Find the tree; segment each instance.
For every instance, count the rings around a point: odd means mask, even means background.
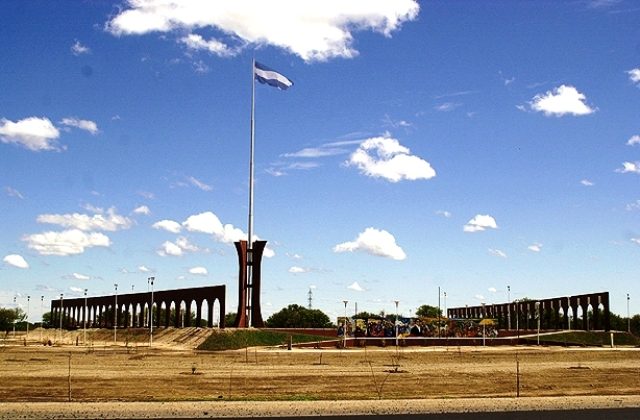
[[[8,331],[13,328],[14,324],[15,323],[24,321],[26,319],[26,315],[22,309],[18,308],[11,309],[5,308],[0,308],[0,330]]]
[[[231,312],[233,313],[226,313],[224,319],[225,327],[229,328],[234,326],[237,315],[235,312]]]
[[[416,311],[416,315],[422,317],[433,318],[437,318],[442,315],[442,310],[436,307],[435,307],[428,305],[421,305]]]
[[[379,314],[376,314],[368,312],[363,311],[358,313],[353,317],[356,319],[378,319],[382,317],[384,317]]]
[[[52,326],[52,316],[51,312],[45,312],[42,316],[42,327],[47,328],[51,328]]]
[[[318,309],[308,309],[302,306],[296,304],[292,304],[269,317],[266,323],[268,327],[277,328],[329,328],[333,326],[328,316]]]

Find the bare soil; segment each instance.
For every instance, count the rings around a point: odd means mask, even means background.
[[[373,348],[336,350],[253,348],[235,351],[203,352],[192,350],[199,340],[184,338],[185,331],[176,330],[186,344],[176,343],[168,336],[150,348],[147,343],[111,343],[94,341],[85,346],[70,339],[65,345],[44,346],[39,341],[0,343],[0,402],[96,402],[247,401],[450,399],[483,398],[601,396],[640,396],[640,348],[614,348],[502,347]],[[30,337],[38,337],[38,332],[31,332]]]

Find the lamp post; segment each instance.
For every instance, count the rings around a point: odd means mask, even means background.
[[[43,336],[43,319],[42,319],[40,324],[40,341],[42,344]],[[43,308],[44,296],[41,296],[41,317],[43,317],[44,312]]]
[[[345,300],[343,301],[344,305],[344,316],[343,335],[343,348],[346,348],[347,328],[347,312],[346,307],[347,309],[348,300]]]
[[[483,320],[482,321],[483,326],[482,341],[484,347],[486,343],[486,318],[485,303],[483,302],[481,302],[482,308],[482,316]]]
[[[541,321],[540,306],[540,302],[535,302],[535,306],[537,322],[537,344],[539,347],[540,343],[540,327]]]
[[[29,318],[30,300],[30,295],[28,295],[27,298],[27,303],[26,322],[26,338],[28,338],[29,330]]]
[[[118,307],[117,298],[118,296],[117,292],[118,288],[118,284],[116,283],[114,285],[115,291],[115,295],[114,316],[114,343],[117,343],[117,331],[118,311]]]
[[[507,285],[507,289],[508,297],[507,302],[508,300],[508,330],[511,330],[511,309],[510,290],[510,285]]]
[[[630,316],[629,307],[630,297],[629,293],[626,294],[627,302],[627,313],[628,333],[630,333]]]
[[[396,350],[398,346],[398,307],[399,301],[397,300],[394,301],[395,305],[396,312],[395,321],[395,340]]]
[[[83,342],[86,346],[86,335],[87,315],[87,306],[88,308],[87,301],[87,296],[88,290],[86,287],[84,290],[84,301],[83,322]]]
[[[150,308],[149,312],[151,316],[150,317],[150,337],[149,346],[151,347],[153,340],[153,318],[152,314],[153,308],[154,299],[153,292],[153,286],[155,278],[156,277],[149,277],[148,280],[148,286],[150,283],[151,289],[151,297]]]
[[[13,301],[15,307],[15,311],[16,317],[14,318],[13,325],[13,334],[15,340],[16,334],[16,329],[17,313],[18,315],[17,308],[17,295],[16,297],[14,294]]]
[[[519,300],[517,299],[515,300],[516,308],[516,323],[517,337],[519,341]]]
[[[62,341],[62,336],[63,318],[64,314],[63,307],[63,293],[61,293],[60,296],[60,318],[59,322],[60,326],[60,341]]]

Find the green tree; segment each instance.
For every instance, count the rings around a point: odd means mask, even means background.
[[[233,327],[236,320],[237,314],[234,312],[230,313],[225,314],[224,320],[225,324],[225,327],[230,328],[228,327]]]
[[[363,311],[358,313],[353,317],[356,319],[371,319],[369,318],[377,319],[381,318],[381,315]]]
[[[0,308],[0,330],[7,331],[13,329],[14,323],[22,322],[26,319],[26,315],[22,309],[18,308],[8,309],[10,308]]]
[[[268,327],[283,328],[329,328],[333,326],[328,316],[318,309],[308,309],[302,306],[296,304],[292,304],[287,307],[272,315],[266,322]]]
[[[442,310],[437,307],[432,306],[428,305],[424,304],[426,305],[421,305],[416,311],[416,315],[421,317],[436,318],[443,315]]]
[[[42,316],[42,326],[45,328],[51,328],[52,326],[51,322],[52,320],[52,316],[51,312],[45,312]]]

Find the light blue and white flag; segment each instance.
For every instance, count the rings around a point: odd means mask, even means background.
[[[270,68],[262,64],[255,61],[254,71],[255,79],[261,83],[270,85],[278,88],[282,90],[285,90],[292,86],[293,82],[285,76]]]

